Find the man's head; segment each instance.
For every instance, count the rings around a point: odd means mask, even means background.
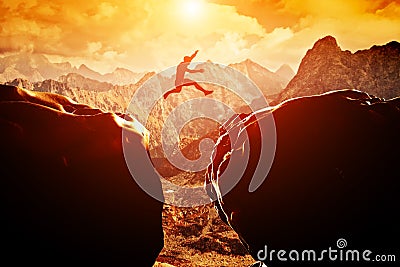
[[[185,56],[183,59],[184,62],[191,62],[192,58],[188,56]]]

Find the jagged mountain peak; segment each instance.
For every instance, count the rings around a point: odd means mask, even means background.
[[[68,73],[68,74],[60,76],[58,79],[58,81],[63,82],[64,82],[65,79],[70,78],[76,78],[85,79],[89,79],[78,73]]]
[[[319,39],[317,42],[316,41],[312,49],[313,51],[321,49],[328,50],[326,49],[333,50],[341,50],[336,40],[333,36],[328,35],[323,38]]]
[[[390,42],[385,45],[379,46],[373,46],[369,49],[362,50],[352,53],[347,50],[343,52],[337,44],[336,39],[331,36],[327,36],[317,41],[314,45],[303,58],[296,75],[290,82],[277,99],[277,103],[290,98],[304,96],[308,96],[323,93],[334,90],[347,89],[355,89],[363,91],[379,97],[389,99],[400,95],[400,81],[399,77],[400,67],[400,44],[395,41]]]
[[[291,67],[287,64],[283,64],[274,72],[278,75],[288,80],[291,80],[295,75],[295,73]]]
[[[240,64],[250,66],[259,66],[263,68],[268,69],[264,67],[258,63],[248,58],[238,63],[235,64]]]
[[[400,51],[400,43],[396,41],[391,41],[384,45],[375,45],[370,48],[370,50],[382,50],[382,49],[394,51]],[[365,51],[365,50],[355,52],[357,53]]]
[[[279,75],[271,71],[259,64],[255,62],[250,59],[247,59],[241,62],[228,65],[241,72],[251,79],[261,90],[265,96],[271,96],[277,94],[286,86],[290,79],[284,76]]]
[[[125,68],[120,67],[116,67],[118,68],[115,68],[114,72],[131,72],[131,71]]]
[[[247,75],[248,74],[250,69],[257,70],[273,74],[273,72],[261,65],[257,63],[250,59],[247,59],[238,63],[229,64],[229,66],[237,69],[243,72]]]
[[[258,64],[256,63],[250,59],[248,57],[246,60],[242,61],[243,63],[248,64]]]
[[[81,64],[78,69],[77,73],[79,73],[81,75],[94,80],[103,81],[102,76],[101,74],[93,70],[86,65],[85,64]]]
[[[392,41],[388,43],[385,45],[387,46],[393,47],[399,49],[400,47],[400,43],[396,41]]]
[[[94,71],[87,66],[88,65],[83,64],[81,64],[78,69],[81,70],[87,70]]]

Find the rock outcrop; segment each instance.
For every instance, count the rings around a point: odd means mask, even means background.
[[[65,76],[61,76],[59,80],[46,80],[32,83],[24,79],[15,79],[5,84],[9,85],[18,86],[36,92],[44,92],[60,94],[80,103],[84,103],[91,106],[96,107],[106,112],[111,112],[124,113],[137,87],[136,85],[122,86],[117,86],[102,82],[100,82],[86,78],[77,74],[70,74]]]
[[[123,149],[131,151],[133,163],[146,173],[145,179],[153,184],[162,195],[160,180],[148,158],[146,132],[112,113],[105,113],[86,105],[78,104],[67,98],[56,94],[36,92],[21,89],[17,87],[0,85],[0,169],[2,229],[1,239],[2,251],[2,261],[15,265],[68,266],[78,265],[97,266],[152,266],[163,246],[163,236],[161,211],[163,204],[146,194],[132,178],[124,158]]]
[[[393,41],[382,46],[374,46],[367,50],[362,50],[352,53],[349,51],[342,51],[338,45],[334,37],[328,36],[319,40],[314,44],[313,48],[309,50],[303,59],[296,75],[289,83],[276,100],[276,104],[290,98],[318,94],[334,90],[347,89],[354,89],[361,90],[373,95],[387,99],[393,98],[400,95],[400,43]]]
[[[397,254],[399,247],[399,217],[393,211],[398,209],[400,182],[400,172],[397,155],[400,150],[400,102],[398,98],[388,101],[370,96],[358,91],[344,90],[311,97],[305,97],[287,101],[281,105],[269,110],[262,110],[255,114],[241,114],[222,127],[219,139],[214,151],[214,160],[208,168],[207,180],[214,186],[208,187],[208,194],[215,199],[221,218],[237,232],[255,259],[266,253],[257,254],[268,245],[268,251],[284,249],[285,251],[315,249],[320,257],[321,250],[330,248],[337,249],[336,240],[343,238],[347,240],[349,249],[370,250],[376,255],[380,253]],[[276,150],[272,165],[267,176],[258,177],[257,170],[261,155],[261,146],[271,147],[272,138],[260,124],[273,116],[276,129]],[[265,261],[269,266],[287,266],[297,261],[279,261],[275,254],[273,260],[268,255]],[[238,184],[228,193],[221,197],[221,190],[227,187],[227,183],[240,177]],[[251,179],[266,179],[257,190],[249,193]],[[333,264],[326,256],[324,261],[318,262],[318,266]],[[236,177],[240,172],[240,166],[244,166],[243,175]],[[260,164],[268,164],[267,160],[261,158]],[[247,132],[250,141],[245,141],[244,136]],[[249,151],[249,160],[245,158]]]

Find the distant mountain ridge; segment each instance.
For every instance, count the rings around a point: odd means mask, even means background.
[[[113,72],[102,74],[91,69],[87,65],[83,64],[77,68],[73,66],[68,62],[58,63],[52,63],[43,55],[24,52],[22,53],[4,57],[0,57],[0,83],[10,82],[15,79],[19,78],[27,80],[31,82],[41,82],[49,79],[54,80],[65,79],[65,77],[72,73],[78,74],[86,78],[115,85],[123,85],[134,84],[140,80],[146,73],[136,73],[124,68],[116,68]],[[249,59],[238,63],[228,65],[240,71],[250,78],[261,90],[265,96],[275,95],[285,88],[287,84],[294,75],[293,70],[287,65],[282,65],[280,69],[275,73]]]
[[[295,76],[295,72],[292,69],[288,64],[284,64],[278,68],[279,69],[275,71],[275,75],[276,74],[284,78],[289,81]]]
[[[70,74],[60,76],[57,80],[62,83],[65,83],[68,87],[75,88],[79,88],[88,90],[99,91],[105,91],[112,90],[114,86],[113,84],[105,82],[101,82],[95,79],[87,78],[79,74],[75,73],[68,73]]]
[[[121,85],[134,84],[146,74],[146,72],[136,73],[124,68],[116,68],[112,73],[101,74],[91,69],[84,64],[83,64],[76,70],[71,73],[76,73],[88,78],[102,82],[109,83],[115,85]]]
[[[294,75],[293,70],[287,65],[282,65],[280,69],[275,73],[249,59],[247,59],[239,63],[230,64],[229,66],[240,71],[248,77],[258,86],[265,96],[269,96],[274,95],[281,92],[286,86]],[[293,74],[291,76],[290,70]]]
[[[382,98],[388,99],[396,97],[400,95],[400,43],[395,41],[390,42],[385,45],[379,46],[374,45],[370,49],[362,50],[352,53],[348,50],[344,51],[339,47],[335,38],[331,36],[326,36],[315,43],[312,49],[308,50],[300,65],[297,73],[284,90],[281,92],[276,101],[278,103],[290,98],[304,96],[314,95],[340,89],[357,89]]]
[[[0,82],[3,83],[19,78],[25,79],[34,82],[40,82],[48,79],[57,80],[60,76],[69,74],[70,73],[76,73],[88,78],[102,82],[106,82],[115,85],[124,85],[136,83],[145,73],[136,73],[124,68],[116,68],[112,73],[101,74],[91,69],[83,64],[78,68],[74,67],[68,62],[56,63],[52,63],[43,55],[24,52],[4,57],[0,57]]]
[[[60,77],[57,81],[51,79],[35,82],[31,82],[25,79],[18,78],[5,83],[7,85],[12,85],[34,91],[54,93],[66,96],[77,102],[80,102],[100,109],[105,112],[124,113],[134,93],[138,86],[134,84],[121,86],[95,80],[87,78],[75,73],[71,73]]]
[[[0,58],[0,82],[6,82],[12,80],[16,78],[23,78],[33,82],[41,81],[47,79],[57,79],[59,76],[67,73],[76,71],[76,68],[72,67],[71,63],[51,63],[45,56],[38,54],[34,54],[23,52],[17,55],[13,55]]]
[[[250,60],[246,60],[239,63],[229,65],[230,69],[218,64],[211,64],[201,63],[196,66],[207,70],[203,73],[189,73],[187,77],[199,81],[208,81],[214,76],[226,82],[225,87],[231,89],[238,85],[232,78],[238,70],[251,79],[261,90],[271,105],[276,104],[286,99],[299,96],[313,95],[339,89],[354,88],[380,97],[391,98],[400,95],[400,73],[399,42],[392,42],[382,46],[374,46],[370,49],[356,52],[342,51],[333,37],[329,36],[316,42],[303,59],[296,75],[288,65],[283,65],[277,71],[273,72]],[[104,111],[120,113],[125,113],[137,89],[156,73],[152,72],[146,73],[137,82],[123,86],[101,81],[107,74],[103,75],[92,70],[85,65],[75,68],[76,72],[72,73],[66,71],[74,68],[68,63],[50,63],[45,57],[39,56],[24,58],[0,58],[0,84],[5,73],[13,74],[13,70],[20,75],[19,78],[6,83],[35,91],[48,92],[65,95],[76,101],[97,107]],[[174,84],[174,73],[168,76],[158,75],[153,85],[157,85],[155,90],[143,91],[143,95],[137,102],[137,112],[131,114],[142,121],[149,114],[141,113],[141,108],[146,106],[146,101],[156,95],[161,97],[160,101],[154,106],[148,120],[143,123],[151,132],[150,152],[153,158],[164,162],[165,158],[161,150],[161,132],[167,118],[175,107],[191,98],[204,96],[192,87],[187,87],[179,94],[174,94],[166,100],[162,100],[162,92]],[[207,97],[221,102],[232,108],[235,113],[249,113],[244,108],[243,95],[239,97],[233,93],[211,84],[203,83],[206,88],[215,92]],[[187,142],[189,149],[192,141],[206,135],[214,137],[217,127],[205,119],[194,126],[187,127]],[[219,116],[228,113],[222,104],[209,106],[210,112]],[[189,121],[189,113],[176,114],[175,121]],[[175,133],[167,133],[164,139],[170,142],[176,142]],[[113,73],[122,77],[130,74],[124,69],[117,69]],[[42,79],[45,74],[56,78],[34,81],[27,77]],[[255,95],[248,95],[248,99],[256,103],[260,98]],[[165,169],[171,169],[167,164],[161,163]],[[198,108],[192,106],[194,111]],[[24,61],[30,63],[24,65]]]
[[[276,104],[290,98],[318,94],[334,90],[349,89],[357,89],[379,97],[389,99],[400,95],[400,43],[395,41],[379,46],[373,46],[369,49],[354,52],[344,51],[339,47],[335,38],[331,36],[326,36],[316,42],[303,58],[296,75],[288,65],[284,64],[277,70],[273,72],[249,59],[238,63],[228,65],[241,72],[251,79],[261,90],[271,104]],[[43,82],[47,80],[59,81],[69,88],[77,88],[98,91],[109,91],[117,85],[142,83],[155,73],[148,73],[136,74],[126,69],[118,68],[113,73],[101,74],[83,64],[78,68],[74,67],[69,63],[51,63],[44,55],[25,53],[0,58],[0,83],[10,82],[17,78],[28,81],[32,83]],[[206,79],[217,74],[218,68],[198,76]],[[222,77],[222,79],[229,79],[229,77]]]

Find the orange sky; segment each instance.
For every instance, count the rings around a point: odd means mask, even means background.
[[[0,4],[0,38],[0,55],[21,51],[30,51],[47,54],[52,61],[67,60],[77,65],[83,63],[101,72],[112,71],[116,66],[126,67],[134,71],[159,70],[177,64],[183,56],[197,49],[201,50],[196,60],[210,60],[224,64],[237,62],[249,58],[273,70],[286,62],[296,70],[301,59],[315,41],[327,35],[334,35],[342,49],[355,50],[368,48],[374,44],[384,44],[392,40],[400,41],[400,1],[340,0],[156,0],[111,0],[97,1],[93,0],[75,1],[60,0],[46,1],[42,0],[14,1],[4,0]]]

